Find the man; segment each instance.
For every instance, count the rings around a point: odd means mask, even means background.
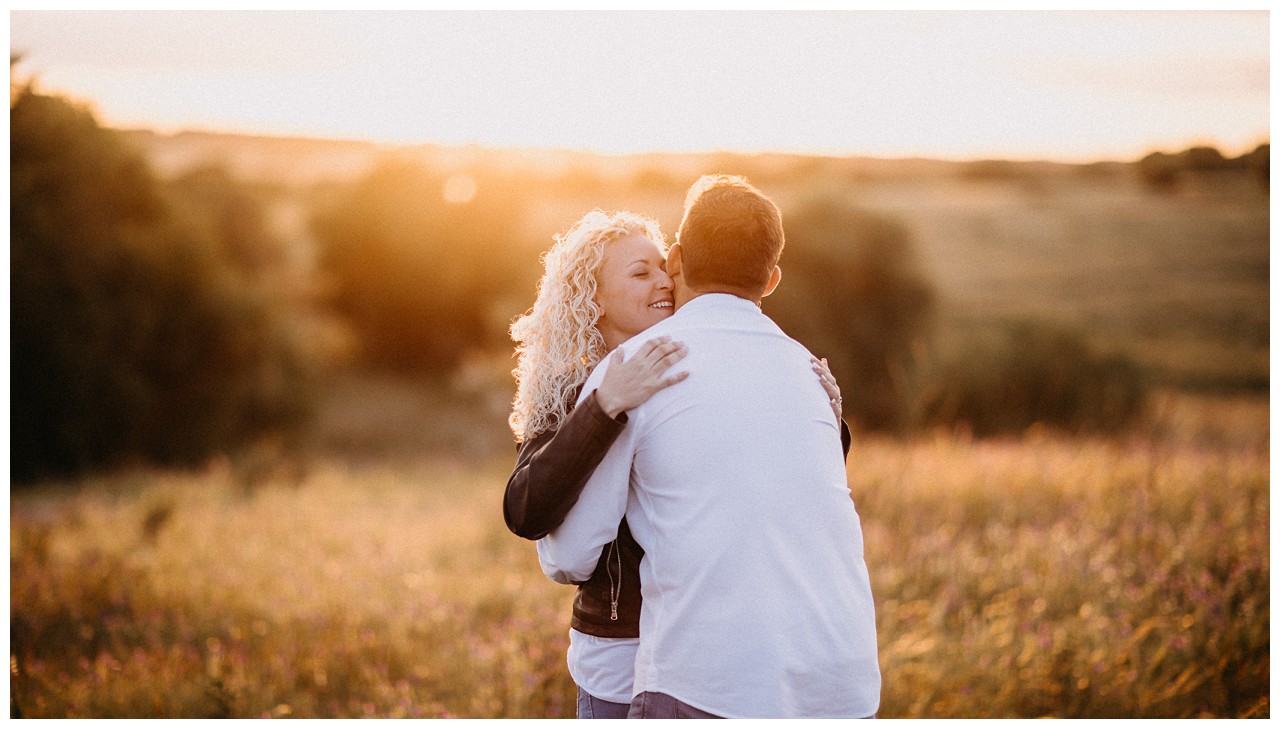
[[[848,491],[838,421],[811,368],[812,355],[763,315],[758,304],[780,281],[778,262],[784,240],[780,213],[771,201],[740,177],[706,176],[686,196],[684,217],[667,261],[677,313],[621,346],[628,357],[642,341],[663,334],[686,344],[688,378],[628,412],[628,424],[596,470],[564,524],[537,544],[543,569],[554,580],[571,583],[588,578],[624,515],[645,555],[641,565],[642,609],[631,718],[721,717],[748,718],[873,716],[878,707],[880,685],[873,606],[858,517]],[[589,395],[600,382],[607,360],[592,375],[581,391]]]

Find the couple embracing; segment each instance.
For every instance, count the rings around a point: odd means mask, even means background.
[[[569,669],[578,689],[578,718],[746,718],[871,717],[878,709],[880,685],[874,611],[858,516],[848,488],[844,461],[851,438],[841,415],[839,390],[826,365],[781,331],[759,308],[778,283],[784,238],[780,211],[767,197],[740,177],[704,176],[689,191],[675,245],[667,249],[657,223],[635,214],[591,212],[548,250],[534,307],[511,326],[518,353],[517,392],[510,421],[518,443],[518,459],[504,494],[504,517],[512,532],[535,541],[542,569],[553,580],[578,586],[570,624]]]

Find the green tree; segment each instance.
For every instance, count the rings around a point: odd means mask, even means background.
[[[916,257],[908,230],[895,219],[858,208],[847,200],[831,195],[819,195],[797,204],[783,217],[787,243],[780,263],[784,276],[776,292],[764,300],[763,308],[786,331],[820,357],[826,357],[842,388],[845,413],[858,427],[871,430],[901,430],[910,424],[917,345],[926,336],[935,306],[935,294]]]
[[[1136,165],[1137,173],[1142,182],[1154,190],[1165,192],[1173,191],[1179,183],[1183,172],[1183,165],[1179,157],[1162,152],[1157,151],[1144,156]]]
[[[1229,166],[1229,162],[1217,148],[1209,146],[1193,146],[1183,151],[1180,156],[1186,169],[1193,172],[1201,172],[1218,170]]]
[[[509,346],[505,331],[512,316],[519,313],[518,297],[527,298],[535,271],[511,254],[522,214],[523,193],[495,174],[477,170],[447,173],[415,161],[390,158],[352,185],[337,190],[314,210],[313,228],[321,250],[321,267],[331,284],[331,303],[350,324],[360,340],[363,356],[370,365],[400,371],[442,375],[451,372],[470,351]]]
[[[1244,157],[1246,167],[1257,182],[1265,189],[1269,190],[1269,143],[1265,143],[1258,146]]]
[[[1069,432],[1117,432],[1134,421],[1145,409],[1149,389],[1145,374],[1135,362],[1122,354],[1099,351],[1078,331],[1046,322],[1016,321],[969,333],[935,367],[921,393],[918,416],[921,426],[962,426],[977,436],[1021,433],[1036,423]]]
[[[190,462],[238,444],[298,414],[296,406],[280,407],[280,393],[288,391],[297,372],[284,364],[288,348],[277,346],[274,314],[261,294],[265,285],[228,260],[222,231],[208,225],[192,203],[179,204],[139,152],[126,145],[118,133],[101,127],[91,113],[59,97],[39,94],[29,84],[11,93],[11,466],[15,482],[137,460]]]

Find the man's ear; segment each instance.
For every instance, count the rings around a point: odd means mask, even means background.
[[[779,283],[781,278],[781,270],[779,266],[774,266],[767,284],[761,296],[766,297],[772,293],[775,290]]]
[[[669,276],[674,279],[682,273],[681,247],[679,243],[674,243],[669,250],[666,261],[666,271]]]

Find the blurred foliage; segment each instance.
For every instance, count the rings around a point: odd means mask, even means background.
[[[1126,355],[1097,353],[1083,334],[1038,321],[1019,322],[1001,330],[948,334],[946,346],[933,328],[936,305],[935,287],[919,263],[910,231],[896,218],[865,210],[828,192],[798,202],[784,218],[788,242],[782,258],[783,283],[764,303],[764,309],[782,328],[828,362],[842,386],[845,417],[860,430],[899,433],[940,426],[959,426],[978,436],[1021,432],[1037,423],[1071,432],[1115,432],[1133,423],[1146,403],[1148,387],[1144,372]]]
[[[935,290],[917,261],[909,232],[897,219],[860,209],[846,200],[830,195],[818,195],[799,202],[784,214],[786,245],[781,262],[783,281],[762,307],[789,334],[806,345],[816,356],[825,357],[843,389],[845,417],[862,429],[898,431],[908,426],[918,343],[926,336],[935,306]]]
[[[463,383],[483,401],[507,398],[510,321],[531,304],[540,268],[537,255],[555,233],[591,207],[636,209],[675,223],[686,181],[706,170],[742,174],[781,201],[787,233],[783,284],[763,305],[785,330],[828,361],[844,389],[846,415],[860,429],[904,434],[917,427],[964,423],[976,433],[1016,432],[1038,422],[1076,431],[1121,428],[1140,409],[1146,387],[1131,362],[1094,353],[1084,336],[1033,323],[1009,331],[980,333],[942,352],[933,329],[941,287],[953,296],[976,280],[1026,281],[1026,270],[993,255],[986,279],[948,256],[969,256],[986,230],[999,229],[991,251],[1021,249],[1040,229],[1019,228],[1021,214],[1043,221],[1088,185],[1118,193],[1143,185],[1192,199],[1258,201],[1269,182],[1269,144],[1232,159],[1209,147],[1154,153],[1139,161],[1077,166],[985,160],[966,162],[818,158],[778,154],[651,155],[615,159],[572,153],[523,156],[509,150],[414,148],[377,158],[372,147],[332,149],[303,140],[129,136],[101,128],[90,113],[14,79],[11,53],[12,445],[16,480],[137,460],[189,462],[300,423],[311,407],[318,371],[344,343],[317,322],[330,313],[349,329],[363,362],[387,375]],[[1195,228],[1177,239],[1219,252],[1205,261],[1226,271],[1188,305],[1177,336],[1223,337],[1237,319],[1253,326],[1259,318],[1232,276],[1266,270],[1254,240],[1266,213],[1226,210],[1219,219],[1170,208],[1153,195],[1150,234],[1140,210],[1105,220],[1126,243],[1103,250],[1115,267],[1133,250],[1168,246],[1167,225]],[[1135,326],[1104,334],[1109,342],[1132,342],[1158,370],[1170,337]],[[985,320],[1023,309],[1012,286],[1003,314],[949,310],[943,314]],[[1144,289],[1136,286],[1116,321],[1137,320]],[[921,241],[945,288],[926,274],[913,232]],[[963,184],[975,207],[958,206],[947,180]],[[147,146],[164,179],[128,144],[131,139]],[[1085,234],[1070,228],[1051,237],[1073,247]],[[1151,288],[1178,279],[1151,267]],[[1063,260],[1047,257],[1030,264],[1056,270]],[[198,159],[218,160],[215,166],[188,168]]]
[[[1269,189],[1269,143],[1264,143],[1247,153],[1235,158],[1226,158],[1218,149],[1208,146],[1193,146],[1175,154],[1162,151],[1151,152],[1137,162],[1136,169],[1139,178],[1150,188],[1168,192],[1176,189],[1187,180],[1219,173],[1245,172],[1264,189]]]
[[[470,468],[445,459],[367,468],[321,461],[300,482],[270,479],[247,500],[232,468],[220,460],[191,473],[140,472],[93,479],[86,488],[16,495],[11,514],[11,709],[29,718],[378,717],[572,717],[575,689],[564,660],[573,590],[543,578],[532,545],[508,533],[494,504],[494,486],[509,473],[510,455]],[[1266,717],[1270,715],[1269,445],[1267,404],[1251,402],[1246,409],[1181,401],[1163,430],[1125,443],[1044,433],[1035,438],[974,442],[962,438],[860,439],[850,463],[850,483],[862,522],[877,617],[884,718],[1131,717]]]
[[[354,327],[366,363],[392,370],[440,375],[451,373],[473,351],[508,346],[508,322],[528,305],[527,295],[536,279],[535,260],[523,261],[513,253],[525,192],[492,170],[459,171],[448,174],[418,161],[388,158],[360,180],[332,191],[315,206],[312,227],[319,244],[322,273],[328,278],[329,302]]]
[[[1142,181],[1154,190],[1166,190],[1176,185],[1181,169],[1175,156],[1164,152],[1157,151],[1149,154],[1141,159],[1137,164],[1137,172]]]
[[[1261,144],[1245,156],[1248,169],[1263,188],[1269,190],[1269,183],[1270,179],[1269,164],[1270,154],[1269,143]]]
[[[1036,423],[1073,433],[1118,431],[1134,422],[1143,411],[1148,397],[1148,383],[1142,370],[1127,356],[1099,352],[1089,345],[1085,335],[1050,323],[1022,321],[989,330],[968,333],[933,367],[918,403],[918,423],[923,426],[959,426],[976,436],[1021,433]]]
[[[301,342],[287,340],[267,282],[239,248],[257,245],[265,235],[259,210],[227,180],[189,180],[173,190],[157,179],[141,154],[124,143],[118,133],[102,128],[91,113],[59,97],[39,94],[28,84],[14,90],[11,78],[11,463],[14,482],[135,460],[190,462],[290,423],[306,410],[306,356]]]
[[[287,267],[288,247],[271,232],[267,219],[267,208],[262,198],[254,195],[251,185],[233,178],[227,170],[219,166],[207,165],[188,170],[172,182],[171,187],[189,207],[187,214],[201,219],[202,225],[218,237],[227,263],[246,273],[269,270],[282,273]]]

